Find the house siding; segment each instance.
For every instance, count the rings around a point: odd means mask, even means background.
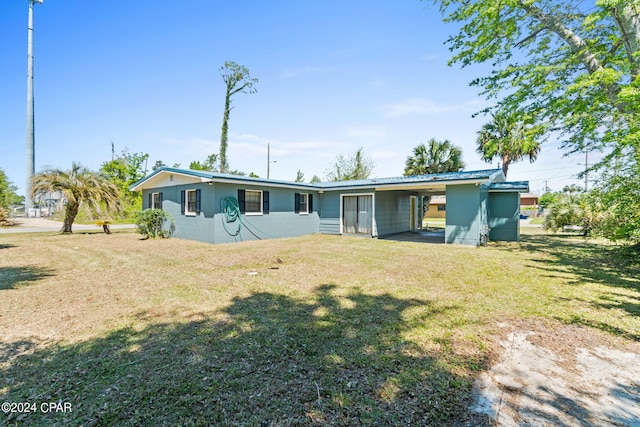
[[[375,197],[376,209],[375,207],[376,216],[376,220],[379,236],[383,236],[393,234],[410,231],[410,195],[413,193],[406,191],[395,191],[393,192],[386,191],[382,192],[376,192]]]
[[[323,234],[328,234],[339,235],[341,231],[340,228],[340,194],[337,192],[333,192],[329,193],[323,193],[320,198],[320,211],[319,232]]]
[[[317,233],[319,228],[319,218],[318,211],[320,198],[317,192],[290,189],[248,185],[242,186],[217,183],[212,186],[216,189],[216,198],[219,204],[216,208],[215,229],[215,243],[220,243],[284,237],[293,237],[310,234]],[[237,236],[233,235],[238,226],[238,223],[227,223],[220,202],[228,197],[237,198],[238,189],[269,191],[269,214],[253,215],[242,214],[240,232]],[[295,193],[306,193],[312,196],[313,211],[308,214],[295,213]]]
[[[489,224],[490,230],[490,240],[499,241],[519,241],[520,223],[519,219],[520,211],[520,197],[518,192],[510,192],[504,193],[494,192],[489,194],[489,202],[490,220]]]
[[[176,220],[172,236],[212,243],[220,243],[271,238],[300,236],[314,233],[339,234],[343,232],[342,203],[347,203],[348,231],[362,235],[381,236],[411,231],[411,197],[429,193],[440,194],[447,193],[445,241],[451,243],[479,245],[482,225],[490,225],[490,240],[519,240],[519,191],[528,191],[528,182],[504,182],[504,176],[500,170],[476,171],[432,175],[424,177],[400,177],[332,183],[309,184],[244,177],[233,175],[163,167],[131,186],[131,191],[143,191],[143,208],[148,208],[150,193],[162,192],[162,208]],[[243,214],[234,222],[227,222],[229,218],[220,203],[227,197],[243,200],[248,190],[258,190],[269,193],[269,210],[253,215],[249,213]],[[198,190],[200,211],[195,215],[182,214],[182,193],[187,190]],[[311,213],[298,212],[300,198],[295,193],[308,193],[314,202]],[[363,196],[353,199],[345,196]]]
[[[175,226],[172,237],[201,241],[209,243],[215,243],[213,218],[214,214],[214,192],[212,187],[205,184],[200,183],[196,184],[188,184],[169,187],[164,187],[143,191],[143,209],[148,208],[148,194],[162,191],[163,197],[162,209],[173,217],[175,222]],[[201,209],[199,214],[194,216],[187,216],[181,213],[181,191],[194,190],[201,190]]]
[[[446,191],[446,217],[445,242],[449,243],[475,245],[479,245],[479,238],[481,222],[481,203],[482,199],[480,186],[472,184],[447,186]]]
[[[446,204],[440,202],[439,200],[438,203],[433,203],[433,201],[430,201],[427,210],[425,214],[425,218],[446,218]],[[445,210],[440,210],[439,207],[441,206],[445,206]]]
[[[210,243],[227,243],[241,241],[285,237],[294,237],[318,232],[319,224],[319,217],[316,204],[319,197],[318,192],[305,192],[313,198],[313,211],[308,214],[295,213],[294,194],[299,190],[254,186],[243,186],[217,183],[213,185],[201,184],[182,185],[171,187],[158,188],[143,191],[143,208],[148,208],[148,194],[156,192],[163,192],[163,210],[173,216],[175,223],[174,237],[195,240]],[[269,213],[261,215],[241,215],[240,222],[226,223],[226,216],[222,211],[221,201],[228,197],[238,198],[238,189],[269,191]],[[187,216],[181,212],[181,190],[201,189],[201,212],[195,216]],[[238,226],[240,224],[240,232],[234,236]]]

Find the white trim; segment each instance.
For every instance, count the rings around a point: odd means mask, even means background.
[[[473,184],[477,185],[491,183],[491,179],[476,179],[472,180],[448,180],[405,183],[397,183],[383,184],[373,187],[377,191],[411,190],[419,191],[417,190],[425,190],[445,188],[449,185],[460,185]]]
[[[159,208],[157,209],[161,209],[161,201],[160,203],[160,207],[157,207],[156,204],[156,198],[155,196],[157,195],[159,199],[161,192],[152,192],[151,195],[151,206],[148,208],[154,209]]]
[[[197,214],[196,210],[192,211],[189,210],[189,193],[193,193],[196,198],[194,203],[197,203],[197,196],[196,189],[186,189],[185,192],[185,204],[184,215],[187,216],[193,216],[193,217],[197,216]]]
[[[303,195],[306,199],[305,206],[305,210],[300,209],[299,212],[300,215],[308,215],[309,213],[309,193],[299,193],[300,195],[300,203],[302,200]],[[301,202],[300,205],[302,204]]]
[[[378,235],[377,230],[377,226],[375,212],[375,205],[376,207],[375,198],[375,193],[340,193],[340,235],[344,234],[343,208],[344,201],[344,197],[359,196],[372,196],[372,232],[371,237],[377,237]]]
[[[415,180],[408,182],[377,182],[375,178],[354,186],[345,181],[344,186],[328,186],[300,183],[292,183],[242,177],[232,178],[215,176],[205,177],[197,176],[174,169],[161,171],[152,177],[147,177],[130,188],[131,191],[138,191],[166,186],[161,177],[168,175],[182,176],[189,179],[191,183],[224,183],[242,186],[248,185],[259,186],[267,186],[273,188],[288,188],[311,192],[325,192],[373,189],[377,191],[388,191],[405,189],[422,190],[436,189],[440,192],[446,185],[471,184],[482,184],[494,182],[504,182],[505,178],[500,169],[491,174],[486,178],[465,179],[465,178],[436,180],[432,179],[423,181]]]
[[[201,183],[205,183],[211,181],[209,178],[199,177],[189,174],[171,171],[163,171],[149,178],[144,178],[142,183],[141,181],[136,185],[131,187],[129,191],[139,191],[165,187],[173,185],[189,185]],[[180,180],[175,180],[173,176],[183,178]]]
[[[232,184],[236,185],[240,187],[247,186],[267,187],[280,188],[284,188],[301,190],[310,191],[319,191],[320,189],[316,187],[309,187],[313,184],[287,184],[276,182],[264,180],[265,181],[254,181],[246,179],[233,179],[223,178],[213,177],[215,178],[203,180],[205,182],[215,184],[219,183],[228,184]]]

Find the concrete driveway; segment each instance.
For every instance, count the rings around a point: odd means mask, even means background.
[[[12,226],[0,227],[0,234],[13,233],[36,232],[57,232],[61,230],[63,224],[62,222],[43,218],[28,218],[12,218],[11,220],[15,225]],[[72,229],[73,231],[92,230],[99,230],[102,228],[94,224],[80,224],[74,223]],[[111,230],[124,229],[131,229],[137,227],[133,224],[115,224],[110,226]]]

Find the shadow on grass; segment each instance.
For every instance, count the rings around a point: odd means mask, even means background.
[[[449,352],[443,353],[430,352],[403,338],[403,333],[413,328],[404,319],[405,310],[419,311],[424,320],[442,313],[428,301],[398,299],[392,296],[357,293],[339,299],[332,295],[333,285],[324,285],[317,289],[313,299],[300,300],[271,293],[256,293],[245,298],[236,298],[224,312],[198,316],[185,323],[156,323],[139,330],[119,329],[102,338],[67,346],[43,349],[20,356],[3,370],[4,401],[62,401],[71,403],[73,412],[50,414],[37,413],[22,417],[20,425],[115,425],[119,426],[198,425],[288,426],[301,425],[453,425],[466,420],[471,386],[470,366],[484,365],[486,361]],[[148,313],[139,313],[143,322],[159,321]],[[16,421],[18,414],[11,414],[6,421]]]
[[[53,275],[53,270],[47,268],[43,268],[30,266],[25,266],[21,267],[0,267],[0,290],[13,289],[18,287],[27,285],[42,279]]]
[[[0,250],[4,249],[15,248],[16,246],[12,244],[8,244],[0,243]]]
[[[626,248],[591,243],[573,236],[553,235],[529,235],[522,237],[520,248],[529,251],[549,255],[544,259],[536,259],[534,266],[551,277],[566,273],[574,275],[575,279],[568,282],[568,285],[581,285],[593,283],[611,287],[610,291],[600,296],[598,301],[587,301],[602,309],[617,309],[622,310],[634,316],[640,316],[640,266],[636,260],[631,260],[620,255]],[[640,342],[640,335],[628,333],[603,322],[598,322],[582,320],[575,315],[572,322],[598,328],[617,335],[623,335]],[[566,277],[562,280],[566,283]]]

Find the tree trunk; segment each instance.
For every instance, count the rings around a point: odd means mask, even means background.
[[[503,155],[502,158],[502,170],[505,177],[505,179],[506,179],[509,166],[511,162],[511,160],[509,156],[507,155]]]
[[[227,158],[226,154],[227,150],[228,132],[228,123],[230,112],[230,100],[231,94],[228,87],[225,99],[225,104],[222,127],[220,149],[220,173],[226,173],[228,168]]]
[[[72,225],[78,212],[79,205],[76,203],[69,202],[66,207],[65,212],[65,216],[63,226],[60,232],[67,234],[72,232]]]

